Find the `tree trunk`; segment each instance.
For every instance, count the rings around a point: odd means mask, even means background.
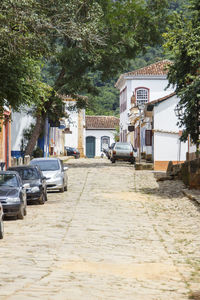
[[[38,139],[42,130],[44,123],[45,120],[45,116],[41,114],[39,115],[37,115],[36,122],[31,138],[29,141],[25,151],[25,155],[29,155],[31,156]]]

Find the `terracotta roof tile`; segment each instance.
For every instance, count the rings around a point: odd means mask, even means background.
[[[118,125],[119,127],[119,118],[112,116],[86,116],[86,129],[115,129]]]
[[[162,60],[164,61],[159,61],[150,65],[144,67],[133,71],[122,74],[121,75],[116,83],[115,87],[116,86],[117,86],[123,78],[125,76],[140,76],[138,75],[145,76],[158,76],[167,75],[168,71],[167,67],[173,63],[169,60]]]
[[[167,95],[163,97],[150,102],[147,104],[146,105],[146,106],[151,105],[153,105],[161,102],[170,98],[175,95],[177,94],[174,92],[172,93]]]
[[[168,66],[173,63],[168,60],[163,60],[147,66],[137,70],[135,70],[131,72],[126,73],[127,76],[132,75],[165,75],[168,73],[167,66]]]

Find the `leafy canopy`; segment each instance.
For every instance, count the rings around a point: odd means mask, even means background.
[[[190,135],[192,142],[196,144],[198,149],[199,145],[200,123],[200,4],[198,0],[191,0],[188,10],[188,14],[186,16],[176,13],[173,21],[167,32],[164,36],[166,40],[165,46],[172,54],[174,63],[170,68],[168,76],[169,80],[169,83],[175,86],[177,95],[180,98],[179,107],[183,112],[179,119],[179,125],[185,128],[182,136],[182,140],[186,140],[189,134]]]

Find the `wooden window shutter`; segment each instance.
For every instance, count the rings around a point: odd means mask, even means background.
[[[152,130],[146,130],[145,133],[145,145],[148,146],[152,146]]]

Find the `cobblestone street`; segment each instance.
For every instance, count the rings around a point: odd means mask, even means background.
[[[200,208],[182,194],[183,184],[178,181],[165,181],[156,183],[155,174],[149,171],[135,171],[133,166],[127,163],[120,163],[112,164],[106,159],[78,159],[67,162],[69,167],[68,174],[69,182],[68,191],[64,193],[48,192],[48,202],[44,205],[34,205],[28,206],[27,215],[24,220],[9,220],[4,222],[5,230],[5,237],[0,243],[0,300],[9,300],[50,299],[72,300],[184,300],[189,298],[190,293],[200,289]]]

